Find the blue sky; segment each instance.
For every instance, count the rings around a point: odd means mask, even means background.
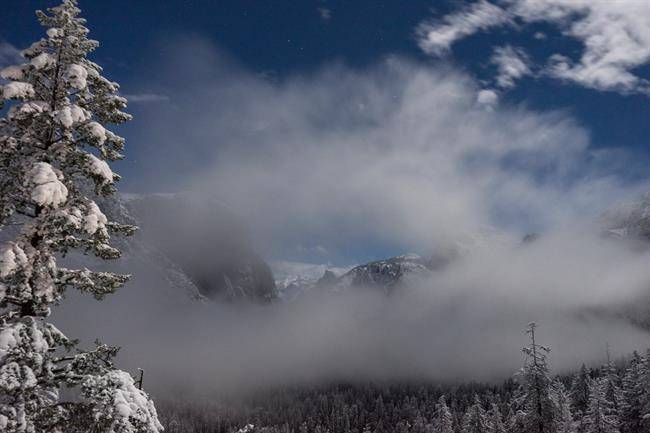
[[[357,68],[371,64],[383,56],[397,53],[428,61],[437,61],[418,48],[414,30],[423,20],[445,16],[473,2],[419,0],[399,1],[275,1],[265,2],[240,0],[228,1],[191,0],[149,1],[114,0],[110,2],[82,1],[81,6],[92,30],[92,35],[102,43],[96,57],[114,79],[124,84],[126,92],[139,85],[132,75],[142,63],[160,55],[160,42],[179,35],[195,34],[208,38],[252,70],[280,77],[320,67],[323,63],[338,60]],[[560,108],[569,110],[590,129],[595,145],[633,147],[647,155],[650,133],[650,106],[647,95],[621,95],[615,92],[601,92],[544,78],[538,79],[527,78],[513,91],[505,95],[508,100],[541,109]],[[556,27],[544,22],[521,29],[500,29],[478,33],[460,41],[444,59],[471,71],[478,77],[488,77],[494,68],[489,65],[490,47],[505,42],[520,45],[538,56],[560,51],[580,53],[581,41],[562,36]],[[52,1],[8,0],[10,4],[0,18],[0,40],[22,47],[41,36],[42,31],[33,14],[33,10],[53,5]],[[650,80],[650,65],[638,69],[638,75]],[[542,41],[535,40],[533,34],[543,32],[549,36]],[[325,9],[330,18],[322,18]]]
[[[609,64],[581,65],[586,43],[603,27],[602,34],[615,40],[618,23],[645,44],[650,27],[639,12],[646,10],[650,22],[650,4],[642,0],[620,0],[618,21],[609,25],[600,19],[608,12],[606,3],[585,6],[583,0],[576,0],[574,10],[559,10],[557,0],[542,0],[534,6],[527,0],[479,1],[257,1],[146,1],[116,0],[107,2],[87,1],[79,2],[94,37],[102,43],[94,59],[106,69],[106,75],[122,84],[123,93],[132,96],[130,108],[137,119],[123,130],[128,142],[127,161],[117,167],[125,175],[124,188],[131,190],[153,189],[149,181],[155,168],[144,169],[153,145],[153,124],[175,110],[192,111],[187,101],[197,92],[190,83],[211,76],[211,66],[231,90],[242,84],[242,76],[259,87],[261,96],[277,91],[278,95],[265,98],[279,104],[294,99],[293,89],[307,81],[306,91],[296,91],[299,98],[315,97],[315,89],[324,86],[326,71],[332,64],[344,65],[341,77],[366,76],[388,73],[379,66],[387,57],[398,57],[402,63],[414,63],[413,70],[442,74],[445,80],[469,80],[465,87],[491,92],[493,98],[485,109],[501,116],[520,110],[542,116],[560,111],[573,125],[559,127],[564,130],[580,129],[578,141],[586,139],[589,150],[571,164],[591,167],[596,149],[623,150],[625,158],[612,158],[613,172],[604,174],[602,178],[615,176],[617,185],[645,181],[650,142],[650,94],[646,83],[650,78],[650,63],[623,44],[595,48],[617,50],[611,54],[626,66],[621,70]],[[22,48],[44,34],[32,11],[52,5],[53,1],[9,0],[0,17],[0,59],[6,63],[12,47]],[[204,170],[213,152],[225,139],[225,129],[212,131],[214,137],[195,130],[193,138],[188,140],[183,154],[174,154],[171,145],[155,163],[174,178],[184,173]],[[379,239],[370,231],[354,241],[368,245],[362,248],[342,241],[325,245],[327,250],[339,250],[338,261],[379,257],[408,248],[392,239]],[[512,84],[498,86],[499,66],[495,61],[497,51],[505,47],[514,48],[508,53],[522,53],[528,72],[512,78]],[[544,226],[544,222],[532,221],[525,211],[490,207],[503,227],[521,217],[520,231]],[[330,229],[305,236],[314,238],[299,250],[315,250],[333,236]],[[568,183],[584,175],[583,169],[572,171],[570,178],[553,178],[553,184]],[[638,80],[626,87],[616,81],[622,73],[630,73]],[[549,67],[551,58],[568,65],[564,75]],[[397,79],[416,80],[417,72],[399,73]],[[174,80],[173,68],[180,67],[184,82]],[[595,82],[589,78],[605,70],[606,79]],[[572,32],[574,23],[587,28],[587,33]],[[565,16],[555,19],[548,11],[558,11]],[[193,65],[193,53],[200,54],[199,65]],[[229,93],[214,83],[217,94]],[[572,131],[558,140],[574,139]],[[597,165],[608,165],[601,155]],[[171,162],[182,169],[175,174]],[[412,218],[395,219],[413,224]]]

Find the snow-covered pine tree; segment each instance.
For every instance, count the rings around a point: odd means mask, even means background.
[[[574,377],[572,381],[569,395],[570,395],[572,409],[574,417],[577,422],[576,429],[578,433],[584,433],[585,429],[584,423],[585,419],[585,414],[589,406],[591,383],[590,373],[586,366],[583,363],[579,371]]]
[[[446,403],[445,397],[444,395],[439,398],[438,403],[436,407],[437,411],[436,423],[435,428],[435,433],[454,433],[453,422],[453,417]]]
[[[101,344],[91,351],[78,350],[75,343],[47,321],[51,308],[59,303],[67,288],[75,288],[100,299],[128,281],[128,276],[82,269],[66,269],[57,265],[57,258],[72,249],[82,249],[102,259],[119,258],[120,252],[109,244],[109,233],[131,234],[135,228],[107,221],[84,184],[94,186],[94,194],[105,196],[115,192],[114,183],[118,178],[105,162],[119,159],[125,141],[102,125],[123,123],[131,118],[123,110],[127,101],[117,94],[118,85],[104,78],[100,67],[86,58],[99,44],[90,38],[75,0],[64,0],[61,5],[37,13],[40,23],[47,28],[46,35],[23,52],[26,63],[5,68],[0,73],[5,82],[0,87],[0,102],[9,105],[0,121],[0,227],[17,228],[0,249],[0,432],[106,432],[125,433],[162,431],[154,406],[146,394],[136,387],[130,375],[113,367],[112,360],[118,349]],[[71,399],[64,399],[59,392],[70,388]]]
[[[617,416],[612,413],[611,403],[607,401],[605,396],[606,384],[605,380],[599,379],[590,383],[590,395],[589,404],[584,416],[583,424],[585,433],[619,433],[619,420]]]
[[[491,433],[507,433],[506,427],[503,421],[503,418],[500,410],[497,404],[492,403],[491,408],[488,414],[488,431]]]
[[[523,422],[526,433],[557,433],[558,413],[557,408],[553,400],[551,382],[546,358],[550,348],[537,344],[535,336],[536,323],[530,323],[526,332],[530,335],[531,345],[522,349],[526,355],[526,361],[524,367],[519,375],[520,385],[519,393],[517,400],[523,412]]]
[[[583,363],[579,371],[574,377],[571,385],[570,394],[572,404],[572,408],[576,416],[579,417],[583,415],[589,406],[590,398],[590,385],[591,379],[587,367]]]
[[[509,433],[528,433],[526,429],[527,429],[526,424],[526,414],[522,409],[513,413],[511,417],[508,418],[508,422],[507,424]]]
[[[463,433],[489,433],[487,415],[477,394],[474,397],[474,404],[468,408],[463,418],[462,429]]]
[[[622,433],[639,433],[643,432],[641,424],[643,412],[643,400],[644,390],[640,385],[642,382],[642,377],[646,374],[644,362],[643,358],[635,351],[626,370],[623,378],[622,391],[622,400],[620,412],[621,426]]]
[[[640,398],[641,408],[641,426],[644,432],[650,432],[650,349],[648,349],[645,357],[642,358],[642,367],[640,371],[639,383],[637,385],[641,392]]]
[[[567,391],[563,383],[559,380],[555,380],[553,384],[554,394],[554,399],[557,407],[558,415],[558,420],[557,433],[576,433],[576,423],[572,412],[570,399]]]
[[[621,392],[621,380],[615,365],[612,361],[611,361],[608,348],[607,353],[607,363],[602,368],[601,374],[605,382],[605,397],[610,405],[612,414],[620,417],[620,413],[622,397]]]

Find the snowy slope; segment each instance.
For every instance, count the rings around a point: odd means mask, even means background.
[[[322,280],[325,275],[330,275],[335,279],[341,276],[351,269],[348,267],[336,267],[328,265],[286,261],[276,261],[270,263],[271,268],[274,276],[279,298],[285,301],[291,301],[316,287],[317,283]]]
[[[118,221],[137,225],[141,228],[133,238],[119,240],[119,245],[124,253],[123,258],[128,264],[143,260],[162,274],[172,287],[185,291],[193,298],[205,298],[217,301],[239,301],[268,302],[276,297],[275,285],[269,267],[254,251],[244,229],[238,222],[237,218],[220,203],[203,201],[190,194],[161,194],[139,195],[127,194],[114,199],[103,201],[100,205],[109,217]],[[138,273],[136,268],[131,273]]]
[[[425,278],[433,272],[441,269],[455,258],[456,254],[439,255],[424,257],[414,254],[406,254],[383,260],[375,261],[355,267],[334,281],[331,288],[336,291],[343,291],[355,287],[363,287],[379,289],[388,295],[403,283],[416,278]]]
[[[275,262],[271,264],[275,277],[280,299],[288,301],[295,300],[300,296],[311,291],[316,290],[327,292],[343,292],[357,288],[368,288],[381,291],[387,295],[391,293],[401,285],[419,278],[425,278],[434,272],[443,268],[459,255],[455,252],[450,251],[445,253],[426,257],[421,257],[415,254],[406,254],[382,260],[375,261],[352,267],[333,267],[326,265],[309,264],[293,262]]]

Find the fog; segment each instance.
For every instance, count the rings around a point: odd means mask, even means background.
[[[382,291],[358,288],[342,294],[331,294],[324,287],[305,294],[295,302],[253,306],[190,302],[182,291],[174,293],[164,289],[166,283],[137,265],[140,277],[122,291],[101,303],[73,295],[54,318],[58,326],[87,342],[100,335],[103,341],[123,345],[120,365],[133,371],[138,367],[145,367],[147,388],[159,394],[171,391],[200,395],[252,391],[269,386],[330,381],[467,380],[501,380],[510,376],[522,365],[521,347],[528,343],[523,327],[534,319],[539,325],[538,340],[552,348],[550,362],[557,373],[577,368],[583,361],[594,366],[604,362],[607,343],[614,358],[649,346],[650,336],[620,315],[618,306],[642,299],[650,281],[649,256],[615,241],[566,233],[527,245],[479,250],[426,279],[400,288],[387,298]]]
[[[254,244],[268,258],[355,264],[386,251],[431,253],[452,248],[461,257],[443,270],[401,288],[389,297],[371,288],[333,294],[321,287],[289,303],[249,306],[193,302],[137,257],[127,256],[120,268],[135,275],[128,286],[102,303],[72,294],[54,318],[63,330],[88,342],[96,337],[124,347],[120,360],[125,369],[146,368],[145,387],[159,393],[174,390],[214,393],[254,390],[261,386],[339,380],[502,380],[522,366],[521,347],[528,342],[522,330],[529,321],[538,321],[540,341],[552,347],[550,362],[557,372],[604,361],[606,343],[616,357],[649,346],[650,336],[619,313],[628,305],[646,301],[650,281],[649,252],[625,241],[605,238],[596,222],[601,212],[645,190],[648,182],[638,180],[639,161],[617,149],[592,148],[588,132],[567,111],[541,112],[519,105],[484,106],[477,102],[478,83],[446,64],[423,64],[403,58],[389,58],[360,70],[336,63],[279,80],[247,71],[218,49],[195,37],[170,43],[146,91],[163,92],[170,98],[138,109],[140,122],[129,132],[130,156],[139,163],[128,186],[152,191],[188,190],[225,204],[247,224]],[[542,234],[537,241],[522,245],[520,238],[531,230]],[[189,228],[197,236],[214,229],[209,222]]]

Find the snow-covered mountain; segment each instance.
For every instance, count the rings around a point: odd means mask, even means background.
[[[383,291],[384,293],[389,294],[401,284],[411,279],[418,278],[424,278],[436,269],[442,268],[449,261],[445,258],[439,257],[421,257],[415,254],[406,254],[387,259],[372,262],[354,267],[349,271],[331,283],[331,287],[336,291],[346,290],[352,287],[362,287],[375,288]]]
[[[454,252],[448,251],[444,253],[425,257],[414,254],[405,254],[352,267],[338,267],[290,262],[277,262],[272,264],[280,298],[284,300],[293,300],[305,293],[315,290],[322,290],[332,292],[343,292],[357,288],[366,288],[379,290],[388,295],[401,285],[414,280],[428,277],[431,273],[443,268],[459,255]]]
[[[316,287],[318,282],[322,280],[325,275],[330,276],[335,279],[341,276],[350,270],[350,267],[337,267],[324,264],[315,264],[299,262],[285,261],[276,261],[270,263],[271,268],[274,276],[279,298],[285,301],[290,301],[294,300],[306,292]]]

